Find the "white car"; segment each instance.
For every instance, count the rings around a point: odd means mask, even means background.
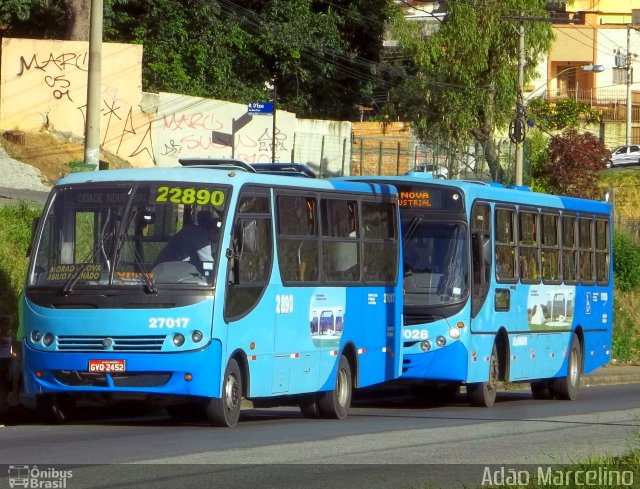
[[[611,158],[607,162],[607,167],[640,165],[640,145],[631,145],[627,146],[620,146],[613,151]]]
[[[413,172],[423,172],[432,174],[434,178],[444,179],[448,179],[448,170],[445,166],[437,164],[426,164],[424,165],[419,165],[412,169],[406,173]]]

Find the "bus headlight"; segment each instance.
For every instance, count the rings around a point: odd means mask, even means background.
[[[436,344],[438,347],[442,347],[446,345],[446,338],[443,336],[438,336],[436,339]]]
[[[43,344],[48,347],[54,342],[54,335],[50,333],[46,333],[43,338]]]
[[[199,342],[203,339],[203,333],[197,330],[192,333],[192,340],[194,343],[198,343]]]
[[[459,329],[455,328],[453,328],[449,330],[449,336],[453,339],[457,339],[460,337],[460,333]]]
[[[431,342],[429,340],[425,340],[420,343],[420,347],[421,351],[425,352],[430,350],[431,346]]]
[[[184,343],[185,342],[185,338],[182,334],[178,333],[174,335],[172,339],[173,344],[177,347],[181,347]]]
[[[32,342],[37,343],[42,339],[42,335],[40,331],[38,330],[34,330],[31,334],[31,338]]]

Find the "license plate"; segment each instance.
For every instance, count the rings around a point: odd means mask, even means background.
[[[89,360],[88,369],[89,372],[107,373],[114,372],[125,372],[125,360]]]

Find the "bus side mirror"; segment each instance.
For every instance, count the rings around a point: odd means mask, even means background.
[[[241,255],[245,253],[251,254],[255,252],[257,247],[256,230],[257,225],[256,220],[251,220],[251,221],[243,223],[242,232],[242,240],[240,254]]]
[[[26,255],[28,258],[31,254],[33,243],[33,242],[35,235],[39,222],[39,217],[35,217],[32,221],[31,226],[31,236],[30,243],[27,249]]]

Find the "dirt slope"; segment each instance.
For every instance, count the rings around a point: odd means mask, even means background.
[[[71,141],[49,133],[34,133],[18,131],[7,131],[0,138],[0,144],[12,158],[36,167],[43,175],[46,185],[52,185],[61,177],[69,173],[71,169],[69,163],[74,162],[82,162],[84,158],[84,143]],[[109,168],[123,168],[131,166],[116,157],[107,153],[101,152],[100,159],[109,163]]]

